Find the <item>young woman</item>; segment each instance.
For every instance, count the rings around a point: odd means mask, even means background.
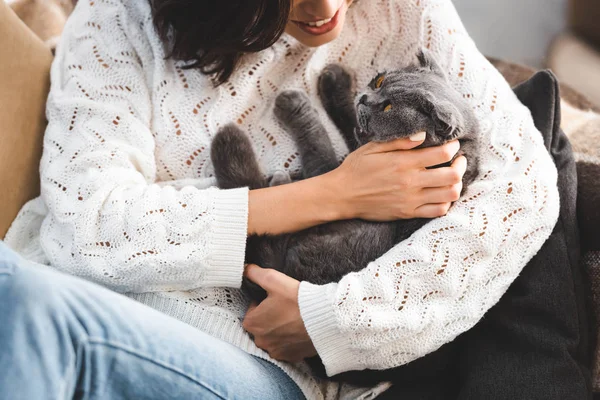
[[[5,241],[28,258],[100,284],[127,297],[48,269],[32,267],[3,248],[4,265],[0,271],[3,312],[0,336],[14,346],[1,346],[0,366],[10,359],[10,367],[0,375],[1,384],[25,398],[69,398],[83,394],[96,398],[321,398],[374,396],[388,387],[360,388],[315,379],[299,361],[319,353],[330,376],[347,370],[392,368],[423,356],[471,328],[500,297],[549,236],[558,216],[557,172],[527,109],[520,104],[504,80],[481,55],[466,32],[450,0],[232,0],[224,2],[173,0],[80,0],[66,27],[53,66],[44,154],[41,164],[42,197],[21,211]],[[456,141],[437,148],[415,150],[424,135],[384,144],[369,144],[347,156],[339,168],[326,175],[284,186],[258,190],[216,190],[209,155],[211,137],[225,124],[235,122],[250,136],[266,176],[297,171],[300,162],[292,140],[275,121],[272,111],[274,97],[283,89],[305,89],[322,115],[340,161],[348,153],[342,139],[325,115],[316,96],[316,78],[325,65],[338,62],[356,74],[357,87],[365,86],[376,72],[413,63],[418,49],[428,48],[444,68],[453,86],[473,105],[481,124],[486,151],[481,158],[480,177],[459,202],[460,181],[468,160],[459,157],[451,167],[427,171],[424,167],[450,161],[458,149]],[[245,273],[270,293],[261,305],[249,305],[239,290],[244,268],[244,253],[247,234],[292,232],[329,221],[351,218],[379,221],[417,217],[439,217],[357,273],[322,287],[249,265]]]

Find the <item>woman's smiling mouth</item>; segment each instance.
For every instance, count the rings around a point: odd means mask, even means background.
[[[309,34],[317,36],[322,35],[331,31],[337,26],[340,7],[333,17],[326,19],[315,21],[307,22],[297,21],[293,21],[300,29]]]

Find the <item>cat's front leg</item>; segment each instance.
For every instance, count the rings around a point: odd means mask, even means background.
[[[308,97],[304,92],[292,90],[281,92],[276,98],[274,112],[280,123],[287,128],[294,139],[299,150],[303,168],[304,179],[320,175],[335,169],[339,164],[330,140],[317,112],[312,106]]]
[[[267,182],[261,171],[250,141],[246,134],[233,124],[229,124],[219,130],[217,134],[213,139],[211,146],[211,158],[214,168],[218,186],[222,189],[227,189],[243,187],[248,187],[252,189],[262,188],[267,186]]]
[[[326,66],[319,77],[318,86],[318,93],[322,103],[329,116],[343,136],[345,140],[350,152],[356,150],[360,145],[355,134],[355,129],[357,126],[357,120],[356,111],[354,103],[354,94],[351,75],[344,68],[336,64],[331,64]]]

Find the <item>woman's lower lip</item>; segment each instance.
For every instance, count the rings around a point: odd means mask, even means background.
[[[314,26],[310,26],[302,22],[294,21],[299,28],[305,32],[309,34],[317,36],[322,35],[331,31],[336,27],[338,22],[338,18],[340,10],[339,9],[329,22],[319,27]]]

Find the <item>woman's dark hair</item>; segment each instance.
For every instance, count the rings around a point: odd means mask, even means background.
[[[153,22],[160,37],[167,46],[167,57],[189,62],[185,68],[198,68],[202,73],[215,75],[217,85],[225,82],[232,74],[240,58],[244,53],[260,51],[271,46],[283,33],[290,14],[292,0],[149,0],[152,6]]]

